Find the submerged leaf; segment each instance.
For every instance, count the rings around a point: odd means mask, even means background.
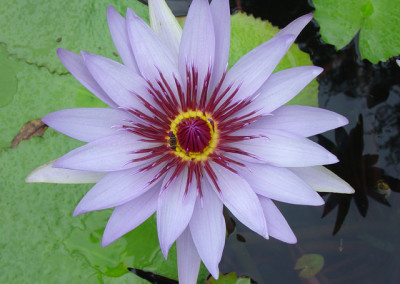
[[[315,276],[323,267],[324,263],[324,258],[322,255],[316,254],[305,254],[299,258],[296,263],[294,269],[299,270],[301,270],[298,275],[302,278],[311,278]]]

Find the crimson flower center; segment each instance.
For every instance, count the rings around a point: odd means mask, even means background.
[[[179,144],[181,148],[187,152],[192,153],[196,153],[203,152],[205,148],[209,146],[211,139],[211,130],[209,124],[203,118],[197,117],[190,117],[181,121],[177,126],[177,131],[176,136]]]

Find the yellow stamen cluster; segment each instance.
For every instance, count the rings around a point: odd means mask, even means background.
[[[215,122],[210,115],[206,113],[206,114],[198,110],[197,111],[189,110],[190,111],[180,113],[171,123],[170,127],[170,131],[175,135],[176,135],[178,131],[178,127],[179,123],[180,123],[186,119],[193,118],[197,118],[201,119],[206,122],[209,128],[211,138],[207,147],[201,152],[188,152],[180,146],[178,137],[176,136],[177,139],[176,148],[173,152],[177,156],[187,161],[193,160],[196,161],[206,161],[209,154],[213,153],[213,152],[217,145],[218,139],[218,135],[217,126]],[[170,134],[166,138],[168,142],[170,139]],[[214,121],[214,125],[211,124],[210,120]]]

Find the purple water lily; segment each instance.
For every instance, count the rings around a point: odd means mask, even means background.
[[[302,16],[290,24],[269,41],[252,50],[227,71],[230,39],[229,0],[193,0],[183,31],[163,0],[149,0],[151,28],[129,8],[125,19],[110,6],[108,10],[108,22],[112,38],[124,64],[100,56],[84,52],[79,55],[63,49],[58,50],[59,58],[68,70],[89,90],[110,107],[68,109],[49,114],[42,119],[45,123],[64,134],[88,143],[33,171],[27,178],[27,182],[96,183],[75,208],[74,216],[91,211],[115,207],[104,231],[102,245],[107,246],[139,225],[156,212],[158,233],[161,250],[166,258],[172,244],[176,241],[179,279],[181,283],[195,283],[201,259],[214,278],[218,278],[220,262],[225,240],[225,223],[222,211],[224,204],[238,220],[257,233],[266,238],[270,236],[289,243],[296,243],[296,238],[272,200],[301,205],[320,205],[325,203],[316,191],[352,193],[352,187],[321,165],[338,162],[336,157],[307,137],[347,124],[347,118],[332,112],[313,107],[284,105],[322,71],[320,67],[307,66],[271,73],[305,25],[312,19],[312,15]]]

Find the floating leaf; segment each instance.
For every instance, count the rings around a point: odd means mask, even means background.
[[[315,276],[323,267],[324,263],[324,259],[322,255],[316,254],[305,254],[299,258],[296,263],[294,269],[299,270],[301,270],[298,275],[302,278],[311,278]]]
[[[399,10],[400,4],[400,0],[313,0],[315,11],[314,16],[321,28],[320,32],[323,40],[331,44],[335,45],[338,50],[347,45],[356,35],[359,31],[359,40],[358,44],[362,59],[367,59],[373,63],[380,61],[385,61],[389,58],[400,54],[400,40],[399,31],[400,15]]]
[[[226,274],[224,275],[220,273],[219,277],[217,280],[212,277],[209,278],[206,282],[206,284],[249,284],[251,283],[250,278],[246,277],[242,277],[238,278],[235,272],[230,272],[232,273]]]

